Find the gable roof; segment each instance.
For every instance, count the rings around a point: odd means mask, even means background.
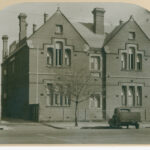
[[[106,38],[104,42],[104,45],[106,45],[118,32],[131,20],[135,21],[134,22],[139,28],[147,38],[148,39],[150,40],[150,37],[145,33],[143,28],[134,20],[133,16],[129,16],[131,17],[128,19],[129,20],[115,27],[113,31],[112,29],[112,32],[109,33]]]
[[[125,22],[120,24],[113,29],[110,33],[106,35],[102,35],[94,33],[93,30],[93,23],[87,23],[79,22],[75,22],[69,19],[61,12],[59,8],[58,8],[56,12],[47,20],[50,20],[56,13],[60,13],[72,26],[76,31],[89,47],[94,48],[101,48],[107,44],[123,27],[132,19],[137,25],[140,29],[145,35],[149,40],[149,37],[147,35],[140,26],[134,19],[133,16],[130,16],[129,20]],[[43,27],[46,23],[42,25],[37,29],[37,30],[28,37],[28,41],[30,38],[31,37],[36,33],[39,29]],[[107,26],[104,27],[107,28]]]
[[[104,46],[106,44],[118,33],[127,22],[123,23],[115,27],[112,31],[112,32],[109,33],[106,37],[104,42]]]
[[[93,26],[93,24],[89,23],[84,23],[74,22],[67,18],[60,10],[61,9],[57,9],[57,11],[47,20],[49,20],[57,13],[61,13],[62,16],[65,17],[65,18],[73,27],[76,31],[81,37],[89,46],[89,47],[94,48],[102,48],[105,37],[104,35],[95,34],[92,30]],[[46,23],[44,24],[38,28],[35,32],[36,32],[46,24]],[[34,33],[33,33],[28,37],[28,41],[32,36],[32,35],[36,34]]]

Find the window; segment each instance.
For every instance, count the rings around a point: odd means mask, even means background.
[[[142,54],[137,54],[137,60],[136,58],[137,65],[137,69],[138,71],[142,70]]]
[[[128,39],[132,40],[135,39],[135,32],[129,32],[129,34]]]
[[[56,42],[56,66],[61,66],[63,62],[63,46],[61,42]]]
[[[128,95],[128,106],[134,106],[135,104],[135,90],[134,86],[129,86]]]
[[[3,97],[5,100],[7,97],[7,93],[5,91]]]
[[[48,48],[47,51],[47,64],[49,65],[53,65],[53,48]]]
[[[131,70],[135,69],[135,48],[134,47],[130,47],[129,52],[129,70]]]
[[[47,105],[53,105],[53,85],[51,84],[47,84]]]
[[[142,106],[142,86],[132,86],[128,85],[130,86],[124,86],[123,84],[122,89],[121,97],[122,105],[123,106],[131,106],[129,107],[138,106]],[[127,92],[128,90],[128,94]]]
[[[11,64],[11,72],[14,73],[15,71],[15,61],[12,61]]]
[[[89,99],[89,107],[92,108],[100,108],[101,106],[100,95],[98,94],[94,95],[92,95]]]
[[[121,68],[123,69],[127,69],[127,54],[126,53],[122,53],[121,56]]]
[[[90,61],[90,66],[91,70],[100,70],[100,57],[98,56],[91,56]]]
[[[55,85],[55,86],[51,84],[47,84],[47,105],[50,106],[59,106],[57,107],[64,106],[70,106],[71,104],[71,97],[67,95],[63,94],[63,92],[61,90],[62,86],[61,88],[61,85]]]
[[[122,86],[122,92],[121,96],[122,102],[122,106],[126,106],[127,104],[127,87],[126,86]]]
[[[70,96],[65,95],[65,103],[64,101],[65,105],[66,106],[70,106],[71,102]]]
[[[65,52],[65,64],[66,66],[70,66],[71,64],[71,50],[70,49],[66,49]]]
[[[141,106],[142,104],[142,87],[141,86],[137,86],[137,105]]]
[[[63,31],[63,26],[61,25],[56,25],[56,32],[57,34],[61,34]]]
[[[5,68],[3,71],[4,76],[5,75],[7,75],[7,70]]]

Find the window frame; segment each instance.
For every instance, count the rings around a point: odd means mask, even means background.
[[[89,67],[90,71],[92,71],[97,72],[102,71],[102,56],[99,54],[100,55],[96,54],[91,54],[89,57]],[[95,69],[95,65],[93,69],[91,66],[91,58],[93,57],[97,57],[99,60],[98,69]]]
[[[129,31],[128,36],[128,40],[135,40],[136,36],[135,32],[133,31]]]
[[[56,24],[55,29],[55,34],[62,34],[63,32],[63,25],[59,24]]]

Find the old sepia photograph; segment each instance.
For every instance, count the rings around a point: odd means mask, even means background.
[[[1,70],[0,75],[1,79],[0,124],[0,145],[7,144],[75,144],[100,144],[122,144],[126,145],[131,144],[150,144],[150,43],[150,11],[137,5],[127,3],[81,2],[72,3],[66,2],[28,2],[12,5],[0,10],[0,58]]]

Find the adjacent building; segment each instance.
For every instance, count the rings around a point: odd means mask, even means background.
[[[79,105],[78,114],[78,120],[83,121],[101,120],[110,118],[112,116],[114,108],[120,106],[131,107],[133,111],[141,111],[142,120],[150,120],[150,103],[149,99],[150,81],[150,72],[148,68],[150,61],[150,40],[137,23],[132,16],[125,22],[120,21],[120,23],[110,34],[105,34],[104,19],[105,10],[102,8],[96,8],[92,11],[93,15],[93,23],[85,23],[73,22],[64,15],[59,8],[49,19],[47,14],[44,14],[44,22],[42,26],[37,29],[35,23],[33,26],[33,32],[31,36],[27,37],[27,29],[26,14],[20,13],[18,17],[19,21],[19,42],[14,42],[8,47],[8,36],[6,35],[2,36],[3,44],[2,82],[2,117],[7,117],[20,118],[38,121],[70,121],[74,120],[75,104],[70,96],[60,92],[59,90],[53,91],[52,88],[60,89],[59,81],[56,78],[58,71],[71,70],[76,66],[80,69],[84,66],[85,72],[89,72],[92,77],[92,84],[94,88],[94,94],[85,101]]]

